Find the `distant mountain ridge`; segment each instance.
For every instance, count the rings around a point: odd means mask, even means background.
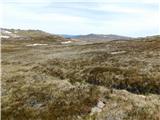
[[[102,34],[94,34],[80,35],[64,35],[66,34],[62,35],[64,38],[68,38],[81,40],[88,41],[103,41],[118,40],[122,40],[120,39],[124,40],[128,40],[133,39],[133,38],[125,36],[116,35],[112,34],[106,34],[108,35]]]

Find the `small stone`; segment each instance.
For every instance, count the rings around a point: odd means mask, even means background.
[[[98,113],[102,111],[102,109],[97,107],[93,107],[91,110],[91,115],[94,115],[92,114]]]
[[[102,101],[100,101],[97,103],[97,107],[102,109],[105,105]]]

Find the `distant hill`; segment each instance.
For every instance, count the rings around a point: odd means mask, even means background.
[[[125,40],[129,40],[133,38],[129,37],[123,36],[111,34],[106,35],[104,34],[89,34],[87,35],[62,35],[63,37],[68,38],[76,39],[86,41],[103,41],[118,40],[122,40],[120,39]]]
[[[1,33],[0,38],[2,38],[2,40],[38,40],[36,41],[40,40],[57,41],[55,42],[60,41],[66,41],[66,39],[64,37],[53,34],[48,33],[40,30],[27,30],[15,29],[11,29],[1,28]]]

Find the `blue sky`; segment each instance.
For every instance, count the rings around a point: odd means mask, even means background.
[[[8,28],[31,29],[40,29],[51,33],[60,34],[87,34],[91,33],[102,34],[114,34],[130,36],[136,37],[153,35],[160,34],[159,17],[160,19],[159,12],[159,5],[158,0],[87,0],[30,0],[1,0],[0,4],[1,12],[1,21],[0,26]]]

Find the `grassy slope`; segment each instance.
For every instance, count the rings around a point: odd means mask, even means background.
[[[155,120],[159,119],[160,113],[160,78],[160,37],[154,37],[141,40],[133,41],[117,41],[102,43],[97,43],[85,45],[56,45],[50,42],[49,46],[38,46],[30,47],[25,45],[36,42],[33,40],[27,41],[2,41],[2,119],[7,120],[13,119],[18,120],[38,119],[47,120],[59,119],[64,120],[90,119],[105,120],[116,119],[114,120],[122,119],[151,120],[151,119]],[[100,100],[105,102],[105,106],[101,112],[90,115],[92,109]]]

